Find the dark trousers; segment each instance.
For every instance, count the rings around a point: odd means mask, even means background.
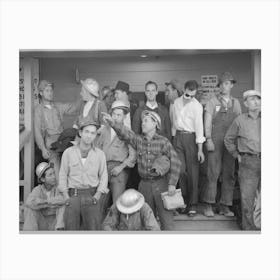
[[[198,152],[197,145],[195,141],[195,133],[182,133],[177,131],[174,141],[176,151],[178,155],[181,162],[181,169],[179,181],[179,185],[182,191],[182,194],[186,199],[185,203],[192,205],[197,204],[198,200],[198,186],[199,164],[197,156]]]
[[[96,192],[96,188],[90,188],[88,189],[78,190],[77,195],[75,195],[73,189],[69,189],[69,194],[70,198],[69,205],[65,207],[64,220],[65,226],[65,230],[81,230],[79,229],[88,230],[101,230],[101,219],[100,202],[93,204],[93,196]]]
[[[213,139],[214,144],[216,149],[212,152],[208,152],[208,157],[207,180],[207,185],[203,196],[203,200],[208,203],[215,203],[216,201],[217,187],[217,183],[221,173],[222,182],[221,187],[221,194],[220,203],[231,207],[233,198],[233,193],[235,182],[234,172],[235,168],[235,160],[232,156],[227,150],[224,145],[223,138],[222,136],[220,139]]]
[[[166,210],[163,205],[162,199],[161,198],[161,194],[162,192],[166,192],[168,189],[167,179],[165,177],[161,177],[161,178],[154,180],[146,180],[142,179],[140,182],[139,186],[139,190],[143,195],[147,203],[151,208],[153,211],[154,215],[158,214],[160,221],[162,231],[163,230],[174,230],[174,222],[173,215],[172,211]]]
[[[256,228],[253,220],[254,206],[254,201],[256,196],[256,192],[259,187],[260,189],[261,179],[261,159],[255,156],[243,155],[241,159],[241,163],[239,165],[239,178],[241,197],[242,222],[242,229],[247,230],[256,230]]]

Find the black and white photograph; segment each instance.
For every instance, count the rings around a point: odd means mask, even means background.
[[[20,123],[20,208],[21,212],[20,227],[21,231],[138,231],[261,231],[261,50],[147,50],[59,51],[20,51],[19,109]]]
[[[77,280],[112,280],[187,280],[280,280],[280,82],[280,2],[276,0],[101,0],[0,0],[0,273],[0,280]]]

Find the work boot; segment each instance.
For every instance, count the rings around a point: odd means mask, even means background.
[[[203,214],[207,217],[214,217],[214,213],[212,207],[212,205],[208,203],[206,203]]]
[[[191,205],[188,211],[188,216],[193,217],[197,214],[196,207],[195,205]]]
[[[223,215],[227,217],[233,217],[234,215],[234,214],[229,208],[227,205],[222,204],[220,205],[219,214],[222,215]]]

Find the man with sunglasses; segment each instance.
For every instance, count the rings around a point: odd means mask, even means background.
[[[179,184],[186,204],[189,205],[188,209],[184,209],[182,213],[188,213],[188,215],[193,216],[196,214],[196,205],[198,201],[198,187],[199,163],[204,163],[204,155],[202,149],[202,145],[205,140],[203,133],[203,107],[197,100],[195,97],[198,87],[198,83],[194,80],[190,80],[185,83],[184,88],[184,94],[175,100],[174,105],[174,122],[176,130],[176,133],[174,141],[174,145],[181,162],[181,170]]]

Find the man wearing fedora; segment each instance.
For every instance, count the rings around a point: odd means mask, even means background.
[[[63,130],[63,118],[65,114],[72,115],[76,114],[79,110],[82,104],[82,101],[79,97],[76,102],[72,103],[64,103],[54,102],[54,84],[46,80],[41,80],[38,87],[40,103],[35,107],[34,116],[34,127],[35,141],[39,149],[41,150],[43,158],[53,163],[56,177],[58,181],[58,176],[60,164],[60,158],[59,154],[51,149],[51,145],[56,142]]]
[[[103,150],[106,156],[107,166],[109,178],[109,185],[112,195],[113,204],[117,199],[125,190],[128,177],[128,168],[133,168],[135,164],[136,160],[136,151],[128,144],[119,138],[116,134],[114,130],[107,124],[102,130],[100,134],[96,140],[96,146]],[[111,116],[114,121],[119,124],[123,124],[126,115],[129,111],[129,104],[121,100],[113,101],[112,107],[112,111]]]
[[[104,119],[116,132],[119,136],[130,144],[137,151],[137,156],[138,172],[141,178],[138,190],[144,195],[146,201],[152,209],[155,215],[159,216],[160,223],[163,230],[173,230],[174,228],[173,212],[165,209],[161,197],[161,193],[168,191],[168,195],[174,195],[176,191],[176,185],[178,181],[180,170],[180,161],[175,150],[167,138],[162,136],[157,133],[161,126],[161,121],[160,116],[155,112],[146,110],[141,113],[142,123],[142,135],[136,134],[125,126],[121,124],[117,124],[113,118],[108,114],[104,114]],[[170,163],[170,167],[163,173],[154,171],[153,166],[156,159],[161,156],[166,156]]]
[[[122,101],[128,104],[129,104],[129,110],[130,108],[130,102],[128,97],[129,91],[129,84],[125,82],[121,81],[118,81],[116,86],[114,90],[115,98],[116,101]],[[124,120],[124,124],[128,127],[131,128],[131,121],[132,117],[130,113],[131,112],[128,112]]]
[[[66,201],[64,220],[66,230],[78,230],[82,229],[87,230],[101,230],[101,212],[100,199],[102,195],[108,193],[108,177],[105,153],[95,146],[94,141],[99,125],[90,118],[87,119],[83,119],[79,124],[79,128],[80,140],[74,144],[75,145],[65,150],[62,156],[61,166],[59,176],[59,184],[58,189],[63,195]]]
[[[224,142],[227,149],[233,157],[238,159],[239,165],[239,178],[241,197],[242,223],[242,229],[247,230],[257,230],[256,226],[254,222],[254,202],[258,190],[260,193],[261,183],[261,93],[255,90],[247,90],[243,94],[244,105],[248,108],[248,112],[240,115],[233,121],[228,130],[224,139]],[[257,228],[261,228],[259,224]]]
[[[49,230],[58,230],[64,228],[63,221],[63,215],[64,211],[63,207],[65,203],[64,199],[57,189],[57,183],[54,169],[52,163],[40,162],[36,168],[36,174],[38,179],[39,185],[35,187],[29,195],[26,201],[24,211],[24,221],[23,230],[26,231]]]
[[[137,109],[133,117],[132,127],[133,131],[137,134],[141,134],[141,115],[144,110],[148,110],[154,112],[155,112],[160,116],[161,120],[161,127],[159,131],[159,134],[165,137],[169,140],[171,141],[171,124],[169,114],[167,108],[162,105],[156,101],[156,97],[158,94],[158,86],[155,82],[151,81],[148,81],[145,85],[145,95],[147,100],[145,104]]]
[[[104,124],[102,117],[102,112],[107,112],[107,108],[103,101],[99,100],[99,85],[97,81],[91,78],[87,78],[85,81],[81,80],[82,87],[81,90],[80,95],[81,95],[84,102],[80,109],[79,114],[75,122],[73,127],[78,128],[79,121],[84,118],[90,119],[94,122],[101,126],[105,125]]]
[[[128,189],[122,194],[112,206],[106,218],[103,223],[103,229],[107,231],[119,230],[120,231],[141,231],[145,230],[150,231],[159,231],[160,228],[156,220],[152,210],[148,204],[146,203],[143,195],[137,191],[133,189]]]
[[[225,72],[220,76],[218,85],[220,88],[220,93],[214,96],[205,104],[204,127],[206,139],[206,146],[208,153],[207,182],[203,197],[205,203],[204,215],[210,217],[215,216],[211,205],[216,203],[217,187],[217,183],[220,176],[222,180],[221,187],[221,193],[219,214],[227,216],[234,216],[234,214],[229,208],[232,204],[235,181],[234,173],[235,169],[235,160],[227,150],[224,144],[224,138],[228,129],[236,117],[241,114],[241,107],[237,98],[232,97],[231,92],[233,87],[236,82],[231,73]]]
[[[197,100],[195,97],[198,87],[198,83],[194,80],[190,80],[185,83],[183,95],[175,100],[174,105],[174,123],[176,130],[176,135],[174,141],[175,148],[181,161],[181,170],[179,183],[186,205],[190,205],[188,209],[183,210],[184,214],[187,210],[188,215],[193,216],[197,213],[198,193],[199,164],[204,162],[204,156],[202,146],[205,140],[203,129],[203,107]]]

